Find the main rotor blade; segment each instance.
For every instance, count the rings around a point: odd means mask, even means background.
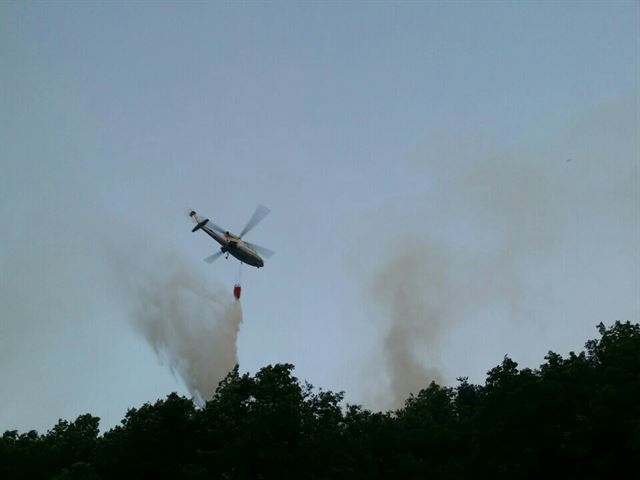
[[[267,258],[269,258],[275,254],[275,252],[259,245],[244,241],[246,242],[244,243],[261,255]]]
[[[239,238],[241,238],[258,224],[270,211],[269,209],[262,205],[258,205],[252,216],[244,228],[239,235]]]
[[[222,253],[224,252],[220,251],[210,256],[205,258],[204,261],[210,264],[212,263],[216,260],[221,256],[224,254]]]
[[[192,220],[192,221],[197,224],[202,222],[206,220],[206,223],[202,226],[208,226],[208,227],[221,233],[225,233],[225,230],[223,229],[212,221],[201,216],[192,210],[187,213]]]
[[[206,225],[214,230],[218,231],[218,232],[223,234],[227,231],[221,227],[210,220],[209,220]]]

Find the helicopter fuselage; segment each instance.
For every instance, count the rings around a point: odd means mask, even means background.
[[[243,263],[259,268],[264,266],[264,262],[262,258],[241,239],[235,235],[228,232],[221,234],[210,228],[206,224],[201,227],[201,229],[217,242],[221,245],[221,250],[223,253],[230,254]]]

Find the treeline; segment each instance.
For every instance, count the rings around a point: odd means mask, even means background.
[[[640,324],[617,323],[609,329],[599,325],[600,339],[588,341],[584,352],[564,358],[551,351],[538,369],[517,369],[517,364],[506,356],[502,363],[489,371],[484,385],[473,385],[464,378],[453,388],[431,384],[407,400],[402,408],[393,412],[372,412],[355,405],[342,406],[343,394],[319,390],[294,378],[291,364],[264,367],[254,376],[233,370],[219,386],[213,398],[201,409],[195,408],[191,400],[173,393],[163,400],[128,411],[122,423],[100,436],[97,417],[82,415],[73,422],[62,421],[45,434],[6,431],[0,441],[0,479],[107,479],[138,478],[161,479],[280,479],[543,478],[640,478]]]

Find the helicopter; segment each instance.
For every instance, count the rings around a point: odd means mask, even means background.
[[[223,255],[228,259],[230,254],[241,262],[259,268],[264,266],[264,261],[261,255],[269,259],[275,252],[261,246],[243,240],[243,236],[255,227],[271,211],[262,205],[259,205],[239,235],[235,235],[223,229],[207,218],[202,217],[192,210],[188,214],[197,225],[191,231],[195,232],[199,230],[203,231],[221,245],[220,251],[216,252],[203,260],[211,264]]]

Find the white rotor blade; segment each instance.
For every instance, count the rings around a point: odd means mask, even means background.
[[[225,230],[221,227],[216,224],[210,220],[209,220],[206,225],[207,227],[212,228],[212,229],[224,234],[225,232]]]
[[[248,242],[245,241],[246,245],[247,245],[262,256],[269,258],[275,254],[275,252],[262,246],[258,245]]]
[[[221,251],[218,252],[210,256],[205,258],[204,261],[210,264],[212,263],[220,257],[224,253]]]
[[[197,224],[202,222],[206,220],[206,226],[221,233],[225,233],[225,230],[223,229],[212,221],[201,216],[194,211],[192,209],[188,214],[192,221]]]
[[[239,235],[239,238],[241,238],[258,224],[270,211],[268,208],[262,205],[258,205],[252,216],[244,228]]]

